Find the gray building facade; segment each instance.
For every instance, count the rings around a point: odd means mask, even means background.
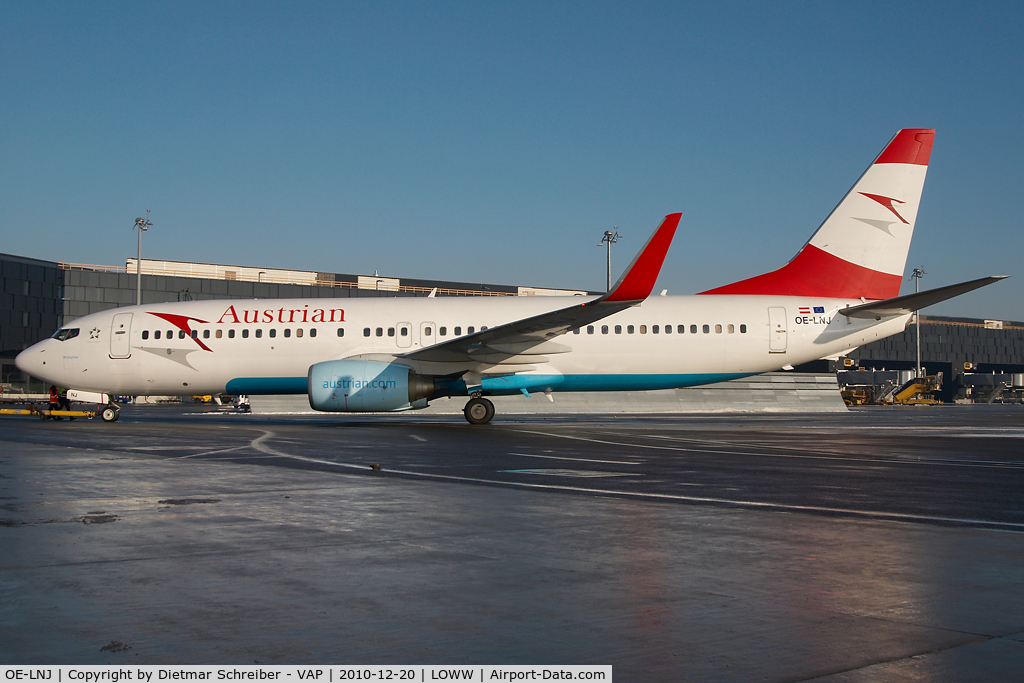
[[[25,384],[27,380],[14,365],[14,358],[20,351],[45,338],[76,318],[114,308],[133,305],[136,301],[136,275],[114,268],[107,270],[39,260],[0,253],[0,291],[3,295],[0,311],[0,385]],[[399,279],[399,289],[379,290],[355,287],[356,275],[324,273],[318,275],[318,285],[311,285],[142,274],[142,302],[148,304],[194,300],[225,299],[344,298],[428,296],[431,288],[438,287],[438,296],[469,295],[515,295],[519,288],[513,286],[416,279]]]

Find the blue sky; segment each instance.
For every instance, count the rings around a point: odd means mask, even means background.
[[[112,265],[135,253],[134,218],[149,209],[154,226],[144,237],[144,257],[400,276],[596,289],[604,284],[603,231],[616,225],[623,236],[612,256],[616,276],[666,212],[683,211],[683,221],[657,287],[690,294],[779,267],[791,258],[899,127],[938,129],[907,271],[924,264],[927,288],[991,274],[1013,274],[1013,279],[927,310],[931,313],[1024,320],[1024,240],[1021,224],[1024,5],[1020,3],[602,3],[498,3],[18,2],[0,2],[0,251],[29,257]]]

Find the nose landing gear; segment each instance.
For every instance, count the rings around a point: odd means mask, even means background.
[[[494,416],[495,410],[493,403],[487,399],[479,396],[475,396],[466,405],[464,409],[464,416],[470,424],[480,425],[489,423]]]

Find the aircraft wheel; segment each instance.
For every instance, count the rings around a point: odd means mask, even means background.
[[[477,397],[470,400],[466,405],[464,409],[464,413],[465,417],[470,424],[480,425],[489,423],[495,414],[495,410],[492,402],[485,398]]]
[[[104,422],[113,423],[111,422],[116,422],[119,417],[119,409],[108,404],[101,412],[101,416]]]

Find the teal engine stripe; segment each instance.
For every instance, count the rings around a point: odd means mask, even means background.
[[[226,393],[231,394],[254,395],[269,394],[273,395],[290,394],[307,394],[307,377],[263,377],[235,378],[226,383]]]
[[[555,375],[525,374],[483,378],[481,388],[487,395],[510,395],[520,393],[522,389],[537,391],[551,390],[562,392],[623,391],[638,391],[668,389],[711,384],[748,376],[755,373],[702,373],[690,374]],[[271,394],[307,394],[307,377],[248,377],[231,379],[226,386],[226,393],[250,395]]]
[[[481,388],[485,394],[498,395],[508,395],[520,393],[523,388],[530,390],[541,391],[549,389],[553,391],[567,392],[618,391],[639,391],[669,389],[711,384],[748,376],[755,373],[702,373],[700,374],[665,374],[661,375],[643,374],[597,375],[541,375],[527,374],[493,378],[485,377],[482,381]]]

